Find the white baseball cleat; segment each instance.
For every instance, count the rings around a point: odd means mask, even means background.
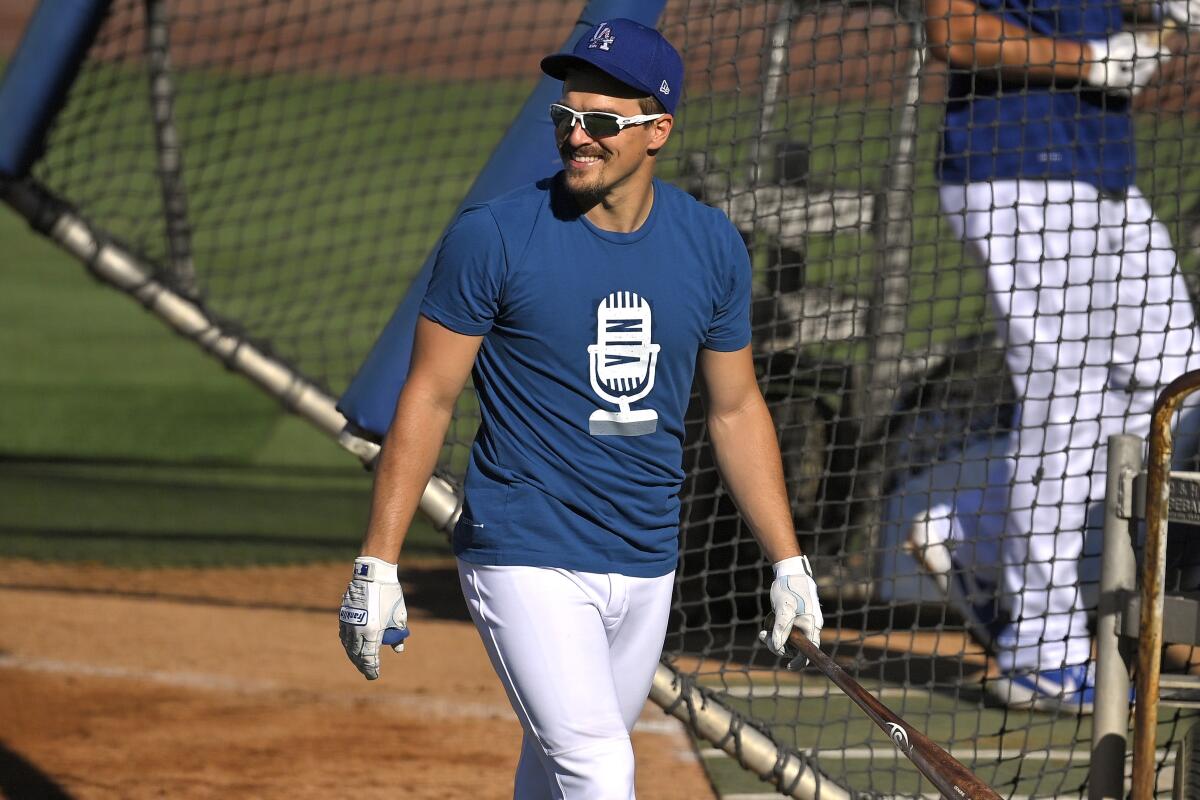
[[[1051,712],[1061,711],[1081,715],[1093,714],[1095,697],[1094,673],[1086,663],[1055,669],[1036,671],[1014,671],[1003,673],[998,677],[986,679],[985,690],[995,699],[1011,709]]]
[[[955,543],[953,531],[953,509],[945,504],[935,504],[914,517],[904,546],[933,580],[946,598],[947,603],[962,615],[967,630],[980,645],[990,651],[1000,633],[1011,624],[1009,616],[999,603],[998,588],[994,582],[984,579],[977,571],[959,565],[954,559],[952,547]]]

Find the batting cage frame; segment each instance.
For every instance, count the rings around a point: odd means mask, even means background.
[[[438,11],[437,4],[331,0],[323,11],[275,0],[239,8],[189,0],[42,0],[0,82],[0,160],[0,197],[41,235],[370,466],[375,461],[405,375],[419,306],[441,235],[455,211],[557,170],[546,106],[558,98],[558,82],[535,76],[538,48],[568,50],[596,21],[625,16],[658,28],[681,45],[690,85],[681,106],[681,144],[665,167],[666,178],[727,215],[746,242],[756,274],[752,317],[759,379],[780,435],[798,537],[813,562],[827,612],[826,648],[845,671],[1005,796],[1085,796],[1093,746],[1091,720],[1071,713],[1005,709],[979,688],[995,676],[988,626],[978,616],[986,571],[959,567],[964,545],[945,541],[948,508],[981,531],[977,552],[995,546],[997,466],[1008,459],[1018,410],[1002,344],[986,317],[983,272],[938,217],[933,172],[948,70],[930,57],[923,10],[910,3],[695,0],[490,3],[472,0]],[[931,787],[817,670],[788,674],[757,640],[770,573],[716,475],[699,405],[687,415],[680,563],[672,624],[649,698],[714,747],[703,752],[713,774],[731,759],[790,797],[928,796]],[[1141,148],[1174,146],[1179,161],[1146,159],[1156,207],[1171,223],[1190,277],[1200,192],[1187,183],[1186,105],[1159,86],[1160,111],[1140,110]],[[452,531],[460,513],[462,472],[476,411],[466,395],[420,509],[443,531]],[[484,159],[477,140],[448,140],[406,159],[387,137],[407,110],[416,130],[437,130],[474,103],[481,110],[464,123],[490,132]],[[1172,711],[1147,722],[1159,735],[1150,792],[1166,793],[1189,711]],[[389,230],[396,219],[422,217],[420,202],[397,206],[375,173],[450,185],[412,229]],[[464,37],[479,46],[478,63],[433,52]],[[298,181],[291,159],[309,159],[320,176]],[[1108,735],[1129,725],[1109,708],[1102,726]],[[1110,750],[1103,756],[1130,772],[1129,754]],[[298,318],[321,312],[334,321],[320,327]],[[440,157],[454,173],[422,173]]]

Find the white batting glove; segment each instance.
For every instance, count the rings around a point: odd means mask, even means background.
[[[1200,0],[1164,0],[1160,6],[1164,16],[1187,28],[1200,29]]]
[[[806,555],[780,560],[774,565],[775,579],[769,592],[774,616],[773,629],[769,632],[761,630],[759,637],[773,653],[782,657],[793,657],[786,667],[791,670],[799,670],[805,666],[807,659],[804,655],[796,653],[796,648],[788,645],[788,639],[793,627],[799,628],[814,645],[819,645],[821,632],[824,622],[810,565]]]
[[[339,615],[339,628],[340,638],[349,658],[360,672],[370,681],[379,678],[379,650],[381,644],[390,645],[396,653],[404,649],[404,640],[408,635],[407,614],[403,593],[398,580],[397,565],[373,557],[357,557],[354,562],[353,576],[343,597]]]
[[[1162,38],[1158,32],[1137,32],[1121,31],[1103,40],[1093,40],[1086,43],[1091,52],[1091,57],[1085,64],[1084,82],[1115,96],[1132,97],[1145,88],[1170,56],[1170,51],[1162,42]]]

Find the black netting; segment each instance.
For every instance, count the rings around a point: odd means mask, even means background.
[[[1004,492],[1018,403],[988,302],[984,271],[941,216],[935,170],[947,93],[947,66],[922,57],[916,10],[902,5],[672,0],[659,27],[684,53],[688,87],[659,173],[728,214],[747,242],[755,269],[754,339],[762,386],[779,429],[797,531],[823,588],[829,651],[897,711],[1010,797],[1084,796],[1091,745],[1090,718],[998,708],[982,691],[993,666],[971,633],[963,602],[984,608],[994,603],[996,570],[952,568],[943,579],[966,586],[951,602],[913,550],[912,526],[956,516],[971,521],[979,563],[997,565],[995,494]],[[395,0],[116,0],[33,174],[102,231],[139,254],[166,282],[199,299],[208,312],[336,395],[343,391],[451,215],[537,79],[539,57],[560,47],[580,14],[581,2]],[[697,404],[689,414],[678,594],[665,652],[672,664],[853,791],[908,796],[932,792],[886,738],[817,673],[784,673],[756,639],[771,572],[716,475]],[[1188,274],[1200,243],[1200,166],[1180,58],[1140,103],[1135,127],[1141,162],[1137,181],[1168,228]],[[464,400],[441,466],[454,475],[474,434],[473,404]],[[1164,711],[1159,739],[1166,776],[1183,718]],[[1094,576],[1084,575],[1085,594],[1094,607]]]

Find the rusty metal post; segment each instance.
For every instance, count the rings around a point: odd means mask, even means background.
[[[1140,592],[1141,598],[1133,740],[1132,800],[1153,800],[1155,793],[1155,768],[1156,730],[1159,704],[1158,687],[1160,681],[1166,554],[1166,536],[1172,450],[1171,422],[1185,397],[1200,388],[1200,371],[1192,371],[1176,379],[1161,392],[1154,406],[1149,437],[1146,502],[1146,535]]]

